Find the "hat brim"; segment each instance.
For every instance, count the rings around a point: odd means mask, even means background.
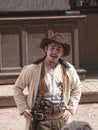
[[[62,45],[64,49],[64,55],[62,56],[68,56],[70,52],[70,45],[65,43],[58,42],[54,40],[46,38],[42,39],[42,40],[40,44],[40,48],[44,50],[45,50],[45,45],[46,47],[49,43],[50,44],[54,42],[58,43]]]

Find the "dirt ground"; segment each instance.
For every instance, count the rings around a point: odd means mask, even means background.
[[[0,108],[0,130],[24,130],[25,122],[24,117],[19,115],[18,110],[15,106],[14,108]],[[80,104],[76,113],[74,119],[80,121],[86,121],[95,129],[93,130],[98,130],[98,103],[93,103],[95,104]]]

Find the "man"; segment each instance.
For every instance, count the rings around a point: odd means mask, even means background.
[[[15,84],[14,91],[14,97],[17,105],[19,109],[20,114],[24,115],[26,119],[26,126],[25,130],[61,130],[62,127],[68,122],[70,118],[75,112],[77,108],[81,95],[81,88],[82,86],[79,78],[74,68],[70,63],[66,62],[64,63],[61,59],[61,57],[66,56],[70,53],[70,45],[66,44],[62,35],[58,33],[55,33],[53,37],[51,39],[45,38],[41,41],[40,47],[45,51],[45,57],[41,59],[30,65],[25,66],[19,76]],[[23,94],[23,90],[27,87],[28,89],[28,93],[27,100]]]

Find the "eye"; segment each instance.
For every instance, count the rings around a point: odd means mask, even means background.
[[[54,48],[55,50],[55,46],[51,45],[49,48],[53,50]]]
[[[51,49],[55,49],[54,45],[53,47],[52,45]]]
[[[61,48],[56,49],[59,51],[61,51]]]
[[[60,47],[56,50],[60,51],[64,50]]]

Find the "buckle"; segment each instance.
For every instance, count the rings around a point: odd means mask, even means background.
[[[37,120],[43,120],[44,118],[44,114],[42,113],[35,112],[34,115],[35,116]]]

